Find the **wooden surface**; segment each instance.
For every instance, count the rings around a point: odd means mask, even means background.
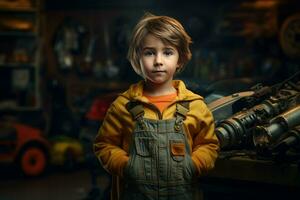
[[[210,172],[206,177],[211,177],[222,178],[241,181],[250,181],[271,184],[276,184],[284,186],[293,187],[300,187],[300,172],[299,163],[283,162],[276,162],[273,160],[267,160],[251,158],[246,156],[239,156],[227,158],[222,157],[222,152],[221,157],[216,161],[215,169]]]

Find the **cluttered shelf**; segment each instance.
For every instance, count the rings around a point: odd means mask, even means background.
[[[23,111],[32,111],[39,110],[41,105],[40,88],[40,71],[41,49],[39,44],[40,40],[40,18],[41,0],[10,1],[6,0],[0,2],[0,73],[0,89],[1,93],[0,98],[0,110]]]

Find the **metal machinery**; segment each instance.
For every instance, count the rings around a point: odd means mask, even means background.
[[[213,102],[208,105],[212,112],[215,118],[216,128],[216,133],[221,145],[221,150],[219,158],[217,161],[215,170],[207,175],[211,178],[220,178],[230,180],[243,181],[249,183],[254,183],[249,188],[256,184],[273,185],[279,186],[280,190],[274,189],[269,190],[275,195],[280,191],[282,196],[299,193],[300,181],[300,71],[290,78],[271,87],[258,85],[254,87],[252,91],[239,93],[225,97]],[[248,195],[256,195],[256,190]],[[287,189],[283,192],[282,188]]]

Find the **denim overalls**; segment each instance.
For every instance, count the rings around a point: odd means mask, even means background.
[[[195,193],[197,193],[195,185],[196,181],[195,172],[196,170],[191,158],[191,150],[183,126],[183,122],[189,109],[189,102],[180,102],[176,104],[176,110],[174,118],[165,120],[154,120],[144,118],[144,111],[142,103],[130,102],[127,107],[136,123],[134,129],[129,151],[129,160],[127,165],[124,170],[124,189],[121,199],[126,200],[191,200],[196,199]]]

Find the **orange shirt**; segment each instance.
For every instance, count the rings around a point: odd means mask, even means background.
[[[168,94],[169,95],[155,96],[150,96],[144,95],[147,99],[159,109],[162,114],[163,110],[175,100],[177,95],[177,91],[176,93]]]

